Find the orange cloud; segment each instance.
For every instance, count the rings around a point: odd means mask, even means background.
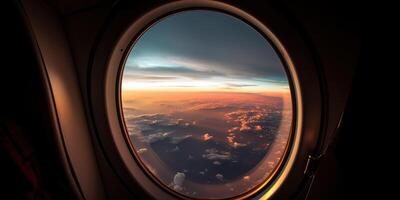
[[[214,137],[209,134],[209,133],[205,133],[203,136],[203,140],[206,141],[207,141],[213,138]]]

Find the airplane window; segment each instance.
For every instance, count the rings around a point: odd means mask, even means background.
[[[281,60],[279,54],[266,37],[247,23],[236,17],[220,12],[208,10],[189,10],[176,13],[163,18],[146,29],[133,43],[122,70],[120,91],[121,97],[121,104],[127,136],[135,156],[143,168],[153,180],[174,194],[199,199],[217,199],[238,197],[258,190],[272,178],[283,161],[290,142],[293,114],[291,89],[285,66]]]

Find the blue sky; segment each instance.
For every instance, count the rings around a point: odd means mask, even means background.
[[[135,43],[126,61],[123,77],[122,89],[175,89],[194,90],[255,91],[288,90],[288,81],[282,64],[273,48],[263,36],[246,23],[232,16],[219,12],[203,10],[192,10],[170,15],[151,26]]]

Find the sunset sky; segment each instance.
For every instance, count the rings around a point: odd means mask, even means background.
[[[264,37],[247,24],[231,16],[221,13],[203,10],[199,11],[182,12],[169,16],[155,24],[144,33],[135,44],[126,62],[123,76],[122,89],[126,90],[205,91],[228,91],[232,92],[241,91],[251,92],[282,91],[288,91],[288,81],[282,64],[274,50]]]

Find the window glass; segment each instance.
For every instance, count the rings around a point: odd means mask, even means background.
[[[123,68],[121,86],[121,103],[125,125],[134,154],[145,170],[154,180],[170,190],[189,197],[210,199],[236,197],[257,188],[273,175],[284,156],[289,141],[292,122],[292,103],[290,87],[284,66],[277,53],[267,39],[251,26],[238,18],[221,12],[204,10],[191,10],[172,14],[158,21],[145,31],[134,43]]]

